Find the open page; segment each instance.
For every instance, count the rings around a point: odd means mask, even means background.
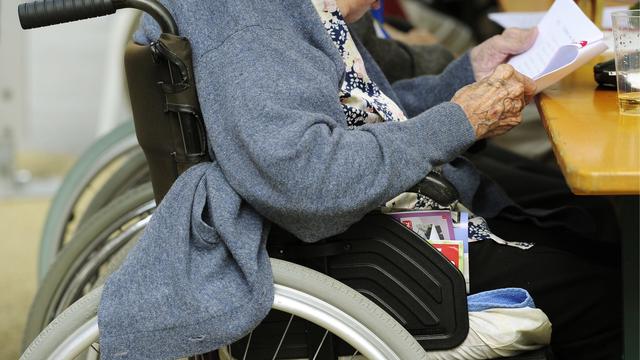
[[[603,40],[603,34],[584,14],[572,0],[556,0],[553,5],[538,25],[539,34],[533,46],[526,52],[512,58],[509,63],[522,73],[535,80],[538,86],[538,91],[542,90],[573,71],[607,48]]]
[[[497,12],[488,14],[489,19],[493,21],[498,24],[504,28],[532,28],[537,26],[540,22],[546,13],[547,12]]]

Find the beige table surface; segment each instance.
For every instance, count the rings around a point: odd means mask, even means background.
[[[623,116],[619,114],[616,91],[597,89],[593,77],[593,64],[607,58],[599,57],[548,89],[537,97],[537,105],[553,146],[556,157],[567,182],[575,194],[609,195],[640,194],[640,116]]]

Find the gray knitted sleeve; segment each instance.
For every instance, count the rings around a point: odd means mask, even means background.
[[[458,89],[475,81],[470,61],[469,55],[466,54],[450,64],[440,75],[429,75],[398,81],[392,85],[396,93],[409,116],[414,116],[442,102],[449,101]]]
[[[474,133],[461,108],[451,103],[441,104],[402,123],[383,123],[367,125],[355,130],[346,129],[345,117],[338,98],[338,88],[342,73],[327,56],[304,40],[297,41],[286,32],[254,26],[230,36],[223,44],[194,61],[200,99],[212,148],[226,178],[235,191],[261,214],[304,240],[313,241],[341,232],[368,212],[416,183],[436,165],[448,162],[474,142]]]

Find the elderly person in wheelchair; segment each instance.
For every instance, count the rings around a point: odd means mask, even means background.
[[[519,123],[522,110],[536,92],[536,85],[504,62],[531,47],[537,32],[511,29],[481,44],[449,65],[441,75],[419,77],[390,84],[368,53],[351,34],[347,25],[380,4],[374,0],[206,1],[200,0],[162,1],[174,17],[181,32],[193,45],[193,69],[213,163],[197,165],[182,174],[163,200],[144,235],[121,269],[105,285],[99,314],[102,354],[108,358],[133,358],[155,346],[152,357],[162,358],[211,349],[242,336],[263,319],[273,303],[273,279],[266,249],[270,230],[277,227],[308,243],[338,235],[382,205],[398,209],[469,209],[475,217],[470,230],[470,293],[509,287],[525,288],[554,324],[550,347],[560,359],[613,359],[621,354],[620,276],[616,265],[600,259],[602,234],[588,209],[557,206],[546,210],[525,208],[511,199],[501,188],[460,155],[478,140],[506,133]],[[427,173],[456,188],[460,200],[447,205],[433,201],[427,188],[412,194],[402,193],[422,182]],[[138,43],[154,42],[161,32],[154,20],[147,17],[136,37]],[[188,79],[188,71],[177,67],[174,73]],[[590,223],[592,228],[579,229],[574,223]],[[168,99],[175,88],[165,87]]]

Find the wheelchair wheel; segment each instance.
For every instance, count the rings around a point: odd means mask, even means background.
[[[133,242],[146,226],[155,207],[151,184],[145,184],[130,191],[116,199],[89,219],[60,253],[41,284],[32,304],[25,329],[24,338],[25,346],[60,313],[89,290],[95,287],[105,277],[100,273],[105,271],[105,264],[126,245]]]
[[[92,198],[83,213],[78,225],[80,227],[93,215],[113,200],[127,191],[150,181],[148,167],[145,156],[141,149],[135,149],[127,159],[113,174],[97,192]]]
[[[307,355],[300,357],[291,357],[281,356],[280,351],[286,341],[288,327],[276,333],[275,340],[278,345],[267,358],[280,359],[369,359],[389,360],[426,359],[426,353],[408,332],[383,310],[359,293],[334,279],[313,270],[280,260],[272,259],[272,266],[274,274],[275,294],[273,309],[291,319],[303,319],[314,324],[321,329],[321,340],[308,345]],[[102,288],[97,288],[79,300],[59,316],[39,335],[22,355],[21,360],[37,360],[49,358],[58,360],[95,357],[100,348],[97,342],[99,333],[96,314]],[[235,345],[225,347],[210,357],[195,357],[215,359],[264,359],[264,356],[249,357],[251,346],[261,342],[258,336],[262,323],[248,337],[250,341],[243,343],[237,354]],[[337,338],[350,345],[350,353],[345,356],[334,354],[319,356],[329,337]]]
[[[98,140],[85,152],[66,176],[55,196],[49,209],[43,229],[41,238],[37,273],[39,282],[43,279],[65,240],[70,235],[70,223],[75,219],[79,218],[79,202],[91,187],[91,185],[108,166],[117,160],[125,157],[133,150],[138,148],[132,122],[126,122]]]

